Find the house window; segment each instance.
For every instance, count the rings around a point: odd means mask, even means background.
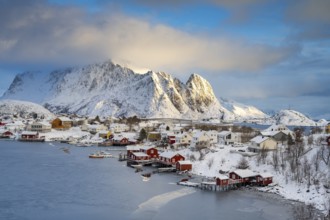
[[[150,153],[153,154],[154,152],[154,150],[151,150]]]

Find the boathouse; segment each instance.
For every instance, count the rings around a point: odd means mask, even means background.
[[[189,161],[178,161],[176,164],[176,170],[179,171],[188,171],[192,170],[192,163]]]
[[[164,152],[159,155],[159,162],[165,165],[175,165],[178,161],[182,161],[186,159],[181,155],[181,154],[173,152]]]
[[[159,154],[157,149],[155,147],[149,146],[144,146],[140,148],[140,152],[142,152],[146,154],[151,158],[155,158],[154,159],[158,158]]]
[[[127,153],[126,153],[128,158],[131,158],[132,153],[136,152],[140,152],[140,146],[132,145],[130,146],[126,146],[126,149]]]
[[[149,155],[146,154],[142,152],[132,152],[130,156],[130,159],[136,161],[146,161],[150,160],[150,159]]]
[[[262,186],[266,186],[270,184],[271,182],[272,184],[272,181],[273,175],[272,175],[268,173],[263,173],[256,175],[256,184]]]
[[[229,182],[229,177],[228,177],[224,175],[221,175],[217,177],[216,180],[216,185],[219,186],[228,186]]]
[[[240,183],[250,183],[256,180],[256,175],[253,171],[246,169],[238,169],[229,173],[229,178],[235,180],[239,180]]]
[[[38,132],[28,131],[23,131],[21,135],[21,139],[37,139],[39,138],[39,134]]]

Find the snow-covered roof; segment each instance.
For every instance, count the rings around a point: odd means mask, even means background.
[[[259,136],[257,136],[255,137],[249,141],[254,142],[258,144],[259,144],[265,141],[271,137]]]
[[[263,131],[261,132],[262,136],[266,136],[271,137],[283,131]]]
[[[35,122],[32,124],[39,124],[45,126],[49,126],[47,127],[51,126],[51,124],[45,121],[41,121],[39,122]]]
[[[126,150],[140,150],[141,146],[135,145],[128,145],[127,147],[126,145]]]
[[[222,180],[226,180],[230,178],[229,177],[224,175],[220,175],[222,174],[216,176],[218,177],[218,178]]]
[[[154,148],[154,146],[143,146],[139,148],[143,150],[147,150],[153,148]]]
[[[185,161],[179,161],[177,162],[181,165],[187,165],[192,164],[192,162],[188,160],[183,160]]]
[[[263,178],[273,177],[273,175],[269,173],[260,173],[259,175]]]
[[[29,131],[24,131],[20,134],[25,135],[35,135],[39,132]]]
[[[131,153],[138,157],[148,157],[148,155],[142,152],[135,152]]]
[[[63,123],[64,121],[68,122],[73,121],[67,117],[63,116],[57,118],[60,119]]]
[[[178,154],[179,153],[173,152],[164,152],[159,155],[160,157],[169,158],[169,159],[174,157],[174,156]]]
[[[218,133],[219,138],[220,137],[224,137],[230,134],[232,132],[228,131],[222,131]]]
[[[248,169],[238,169],[233,171],[231,172],[233,172],[240,176],[242,178],[244,178],[256,176],[256,175],[257,174],[252,171]]]

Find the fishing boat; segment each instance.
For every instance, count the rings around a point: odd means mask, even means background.
[[[90,154],[89,157],[90,158],[96,159],[100,159],[104,158],[104,155],[97,153],[92,153],[94,154]]]

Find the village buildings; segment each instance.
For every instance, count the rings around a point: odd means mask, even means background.
[[[51,124],[52,124],[52,128],[58,130],[66,130],[71,128],[73,124],[72,120],[70,118],[62,116],[63,117],[59,117],[53,120]]]
[[[51,124],[47,122],[43,121],[37,121],[33,122],[34,123],[28,125],[27,128],[28,131],[32,131],[44,133],[52,131],[51,130]]]

